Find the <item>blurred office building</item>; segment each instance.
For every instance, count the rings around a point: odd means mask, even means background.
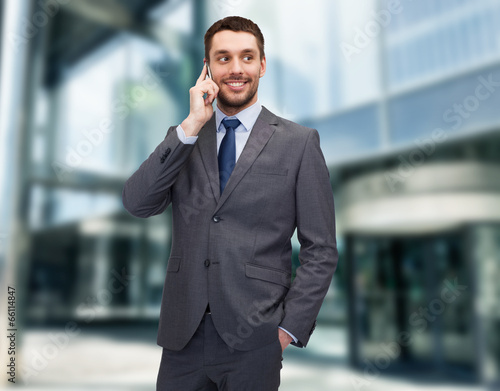
[[[162,140],[168,127],[179,122],[189,113],[189,90],[202,69],[204,32],[215,20],[235,13],[256,20],[266,38],[267,74],[261,79],[260,102],[279,115],[319,130],[335,196],[340,256],[339,267],[318,319],[319,327],[339,327],[348,331],[348,363],[358,372],[419,376],[475,385],[492,385],[500,383],[500,123],[500,0],[339,1],[231,0],[5,0],[0,7],[1,48],[0,153],[0,187],[3,197],[0,207],[0,269],[3,283],[18,286],[19,319],[25,330],[48,324],[122,324],[148,320],[157,322],[171,236],[170,211],[150,219],[135,219],[123,209],[120,196],[125,181]]]
[[[420,1],[400,3],[389,24],[391,2],[380,8],[374,19],[357,30],[353,41],[357,48],[345,45],[345,52],[353,61],[361,44],[372,39],[378,39],[378,51],[373,57],[379,89],[371,98],[324,117],[311,120],[308,124],[321,130],[323,149],[329,159],[336,199],[344,258],[342,263],[348,270],[348,298],[351,363],[361,368],[376,367],[380,370],[439,370],[458,378],[469,378],[488,383],[498,381],[500,360],[500,308],[499,303],[500,249],[500,5],[497,1]],[[377,26],[388,24],[383,30]]]

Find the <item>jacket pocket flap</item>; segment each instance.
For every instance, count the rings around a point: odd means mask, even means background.
[[[291,284],[291,276],[288,272],[255,264],[247,263],[246,266],[246,277],[254,278],[266,281],[284,286],[289,288]]]

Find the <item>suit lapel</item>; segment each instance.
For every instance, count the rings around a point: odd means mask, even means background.
[[[264,107],[262,109],[243,150],[228,181],[226,186],[222,194],[218,200],[216,211],[221,207],[247,172],[271,137],[275,130],[275,125],[277,125],[277,117]],[[218,167],[216,159],[215,161],[215,165],[217,173],[217,191],[213,193],[219,194],[220,190],[219,190]]]
[[[215,119],[215,112],[210,120],[206,123],[200,132],[197,142],[201,156],[215,200],[218,202],[220,197],[220,191],[218,167],[217,154],[217,145]]]

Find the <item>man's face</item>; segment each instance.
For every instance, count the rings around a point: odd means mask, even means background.
[[[261,60],[256,38],[253,34],[245,32],[234,32],[229,30],[225,30],[217,33],[213,36],[211,48],[209,54],[210,59],[209,63],[211,70],[214,82],[219,86],[218,101],[219,108],[227,114],[236,113],[254,104],[257,100],[257,92],[260,78],[265,74],[266,64],[265,56]]]

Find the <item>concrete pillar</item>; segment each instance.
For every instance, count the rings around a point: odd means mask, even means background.
[[[14,356],[16,365],[15,382],[20,383],[22,358],[20,354],[20,345],[23,329],[23,303],[25,299],[27,275],[26,270],[26,262],[29,249],[29,236],[27,222],[30,189],[31,157],[31,145],[33,137],[31,136],[36,87],[40,82],[43,72],[42,52],[45,48],[39,43],[45,38],[46,30],[51,18],[44,10],[37,9],[34,0],[7,0],[2,3],[1,21],[0,112],[0,193],[2,197],[0,208],[0,316],[1,341],[6,341],[5,333],[15,335],[15,355],[10,353],[2,342],[0,356],[0,367],[4,369]],[[8,287],[14,288],[15,310],[8,312],[8,304],[13,304],[9,297]],[[14,380],[3,369],[0,373],[0,385]]]

